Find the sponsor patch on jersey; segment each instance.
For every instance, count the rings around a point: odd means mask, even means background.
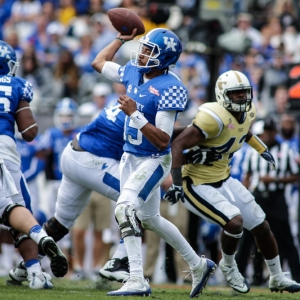
[[[149,92],[158,96],[160,96],[159,91],[154,88],[155,87],[150,86],[148,90],[149,90]]]
[[[235,128],[234,124],[230,123],[227,125],[228,129],[234,129]]]

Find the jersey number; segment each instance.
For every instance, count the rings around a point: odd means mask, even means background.
[[[230,150],[236,139],[236,137],[231,137],[226,143],[220,146],[216,147],[211,147],[219,154],[219,158],[220,160],[223,159],[223,154],[230,152]],[[243,135],[239,141],[239,144],[242,144],[244,141],[246,137],[246,133],[244,136]],[[233,157],[234,153],[235,152],[232,152],[228,154],[228,159],[231,159]]]
[[[10,102],[8,98],[6,97],[0,97],[0,112],[10,112]],[[0,84],[0,92],[3,92],[5,96],[11,96],[12,92],[12,86],[1,86]]]
[[[127,137],[126,134],[126,128],[127,120],[128,116],[126,116],[124,132],[124,140],[129,141],[131,144],[136,145],[140,145],[142,142],[142,132],[135,127],[135,125],[131,119],[130,120],[128,126],[129,127],[134,131],[133,134],[127,134]],[[114,122],[116,121],[116,117],[121,110],[119,109],[119,105],[116,105],[106,109],[107,118],[111,121]]]

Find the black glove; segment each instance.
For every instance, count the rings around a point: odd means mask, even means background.
[[[180,201],[184,202],[184,194],[183,187],[181,186],[177,186],[173,184],[172,185],[166,193],[163,198],[166,201],[170,202],[172,205],[176,203],[180,200]]]
[[[270,153],[268,149],[266,150],[262,153],[261,154],[262,157],[270,164],[271,168],[271,170],[276,170],[276,163],[274,158],[271,153]]]
[[[215,150],[207,148],[201,148],[198,146],[196,146],[191,149],[185,154],[186,160],[186,164],[201,164],[209,166],[213,166],[212,162],[216,161],[219,159],[219,155]]]

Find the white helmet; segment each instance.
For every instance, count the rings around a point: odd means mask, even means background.
[[[215,88],[216,98],[218,103],[228,110],[234,112],[246,112],[251,109],[252,99],[253,98],[252,93],[252,87],[249,81],[246,76],[242,73],[234,70],[230,70],[220,75],[216,83]],[[230,91],[243,90],[246,94],[246,98],[241,100],[233,101],[230,98]]]

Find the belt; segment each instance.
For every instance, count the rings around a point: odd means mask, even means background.
[[[81,148],[78,141],[76,137],[73,137],[75,138],[71,141],[70,145],[73,150],[76,151],[84,152],[85,150]]]

